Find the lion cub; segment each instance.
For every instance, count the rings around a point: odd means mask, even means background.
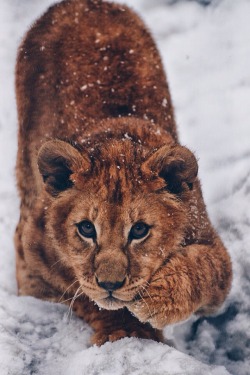
[[[161,330],[164,326],[187,318],[193,313],[209,314],[222,304],[229,290],[231,281],[231,264],[227,252],[208,219],[197,175],[198,168],[195,156],[178,142],[171,100],[161,60],[153,40],[141,20],[129,8],[98,0],[67,0],[51,7],[29,30],[19,50],[16,69],[16,90],[19,121],[19,133],[17,165],[17,177],[21,200],[21,213],[15,236],[19,295],[30,295],[47,300],[68,303],[78,315],[91,325],[95,332],[92,341],[98,345],[127,336],[162,340]]]

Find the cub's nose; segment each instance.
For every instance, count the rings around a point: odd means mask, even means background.
[[[109,282],[107,281],[99,282],[97,278],[97,284],[102,288],[109,292],[112,292],[120,288],[124,285],[125,281],[125,278],[123,281]]]

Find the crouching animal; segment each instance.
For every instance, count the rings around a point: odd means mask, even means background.
[[[66,0],[51,7],[28,31],[19,49],[16,70],[16,90],[19,124],[17,178],[21,201],[21,213],[15,236],[16,252],[16,269],[19,293],[56,302],[60,301],[70,304],[75,313],[91,325],[95,332],[92,341],[98,345],[127,336],[146,338],[162,341],[161,329],[166,325],[188,318],[193,313],[209,314],[222,304],[229,290],[231,281],[231,264],[227,251],[212,226],[207,215],[197,174],[198,168],[196,159],[192,152],[179,144],[170,95],[159,53],[148,31],[141,20],[127,7],[99,0]]]

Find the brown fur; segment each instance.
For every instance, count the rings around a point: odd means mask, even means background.
[[[208,219],[197,175],[197,163],[193,154],[178,143],[170,95],[159,54],[149,33],[139,18],[126,7],[96,0],[67,0],[50,8],[29,30],[19,50],[16,71],[16,88],[19,122],[19,141],[17,163],[17,177],[21,200],[21,213],[16,232],[17,278],[20,295],[31,295],[39,298],[67,303],[74,301],[74,310],[96,330],[92,342],[99,344],[126,336],[134,336],[162,340],[161,329],[166,325],[186,318],[194,312],[211,313],[225,300],[231,281],[231,264],[228,254]],[[131,227],[138,222],[147,223],[149,231],[142,239],[131,237]],[[80,234],[79,223],[88,220],[95,225],[96,237],[88,238]],[[107,286],[116,286],[112,292],[107,290]],[[100,311],[96,304],[105,309]]]

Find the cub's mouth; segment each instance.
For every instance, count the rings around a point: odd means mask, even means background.
[[[108,310],[117,310],[126,307],[135,301],[140,295],[140,288],[142,280],[138,281],[135,285],[129,287],[128,285],[123,285],[119,288],[115,289],[110,287],[112,286],[107,283],[107,285],[100,287],[100,282],[99,285],[81,280],[81,289],[85,295],[89,297],[94,303],[98,305],[98,307]]]
[[[95,301],[100,308],[103,308],[109,310],[115,310],[123,308],[129,303],[128,301],[124,301],[115,297],[110,293],[106,298],[103,298]]]

